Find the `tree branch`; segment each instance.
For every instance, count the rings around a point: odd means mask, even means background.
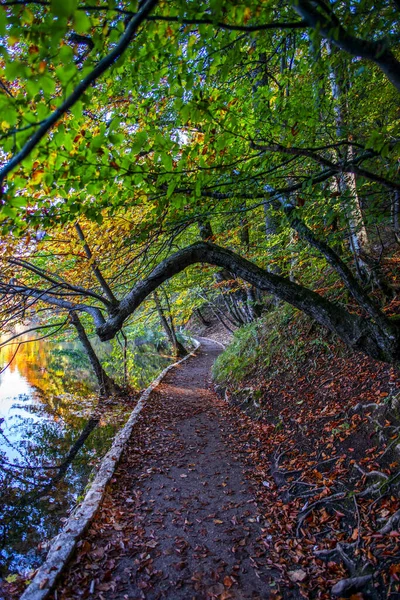
[[[97,328],[106,322],[105,321],[100,309],[86,304],[75,304],[67,300],[55,297],[51,293],[51,288],[45,291],[35,289],[24,286],[0,283],[0,293],[9,296],[17,294],[27,297],[33,297],[37,300],[70,311],[78,311],[85,312],[91,316]]]
[[[393,85],[400,91],[400,63],[388,47],[388,44],[386,40],[373,41],[365,40],[353,36],[347,32],[333,13],[326,13],[322,15],[315,9],[315,5],[310,0],[292,0],[291,5],[301,18],[305,20],[308,26],[315,30],[324,38],[329,40],[332,44],[343,50],[351,55],[373,61],[382,71]]]
[[[63,327],[69,321],[65,320],[63,322],[59,322],[47,325],[41,325],[33,327],[18,333],[12,336],[6,340],[0,343],[0,348],[9,345],[13,340],[18,338],[31,332],[40,330],[58,327]],[[23,342],[16,342],[19,347]]]
[[[124,52],[128,47],[133,37],[141,23],[145,20],[149,13],[157,3],[157,0],[147,0],[142,8],[129,22],[124,33],[112,51],[100,61],[90,73],[79,83],[75,89],[57,109],[46,119],[42,123],[35,133],[31,136],[19,152],[0,169],[0,187],[6,176],[20,164],[30,153],[47,133],[57,122],[79,99],[94,81],[100,77]]]
[[[165,15],[148,15],[145,21],[155,21],[176,23],[180,25],[211,25],[220,29],[225,29],[231,31],[252,32],[281,29],[285,30],[302,29],[306,28],[308,24],[305,20],[292,22],[277,22],[254,25],[231,24],[220,21],[216,21],[211,18],[193,18],[191,19],[177,16]],[[87,6],[83,5],[76,10],[95,12],[106,11],[111,11],[132,17],[136,17],[139,14],[117,6],[110,7],[109,5],[91,5]],[[41,6],[50,6],[50,3],[45,0],[5,0],[0,3],[1,6],[9,6],[35,4]]]
[[[91,267],[94,274],[105,294],[113,307],[118,304],[118,301],[102,274],[96,263],[97,262],[91,262]],[[75,222],[75,228],[79,238],[83,244],[83,248],[86,255],[89,260],[92,260],[93,255],[87,242],[86,241],[83,231],[78,222]]]
[[[320,164],[338,173],[351,173],[379,183],[392,190],[400,191],[400,183],[388,179],[365,169],[358,167],[355,163],[377,155],[372,152],[365,153],[359,157],[355,157],[351,162],[335,163],[330,160],[323,157],[313,150],[306,148],[290,147],[286,147],[281,144],[274,143],[267,145],[262,145],[252,142],[251,145],[254,149],[272,152],[277,152],[289,155],[307,157]]]
[[[72,285],[60,278],[60,281],[54,277],[48,275],[45,271],[26,261],[22,259],[9,259],[10,264],[16,265],[31,271],[50,283],[53,283],[55,286],[71,290],[81,295],[92,297],[100,301],[108,308],[110,307],[109,303],[99,294],[92,291],[79,286]]]

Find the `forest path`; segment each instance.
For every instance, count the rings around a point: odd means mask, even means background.
[[[164,599],[261,599],[270,598],[272,576],[265,564],[266,551],[263,541],[262,519],[244,474],[246,449],[235,441],[235,418],[227,404],[214,393],[211,382],[211,366],[221,349],[212,341],[204,339],[196,354],[169,373],[150,397],[140,416],[97,516],[78,548],[77,555],[64,575],[54,596],[58,600],[82,598],[115,600]]]

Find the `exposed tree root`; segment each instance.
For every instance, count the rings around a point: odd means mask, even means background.
[[[395,513],[388,519],[386,523],[379,531],[380,534],[387,534],[394,530],[400,522],[400,510]]]
[[[333,586],[331,591],[334,596],[347,597],[358,592],[364,588],[372,579],[372,575],[367,575],[363,576],[355,577],[341,580]]]

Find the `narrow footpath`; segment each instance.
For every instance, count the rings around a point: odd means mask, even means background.
[[[202,346],[197,355],[171,371],[151,396],[139,419],[97,516],[78,548],[77,554],[59,583],[53,598],[57,600],[84,598],[109,600],[204,599],[264,599],[273,597],[274,577],[265,564],[266,550],[263,539],[267,534],[245,475],[245,448],[235,443],[235,419],[226,403],[218,398],[212,389],[211,366],[221,349],[213,342],[202,340]]]

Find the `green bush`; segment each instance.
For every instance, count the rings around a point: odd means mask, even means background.
[[[312,324],[311,320],[288,305],[280,305],[256,321],[237,330],[234,335],[232,342],[218,358],[213,367],[213,378],[219,384],[235,388],[247,379],[259,373],[268,377],[272,377],[289,370],[295,372],[303,366],[306,359],[316,353],[331,353],[330,347],[326,339],[326,332],[318,326]],[[313,330],[312,339],[307,336],[312,326]]]

